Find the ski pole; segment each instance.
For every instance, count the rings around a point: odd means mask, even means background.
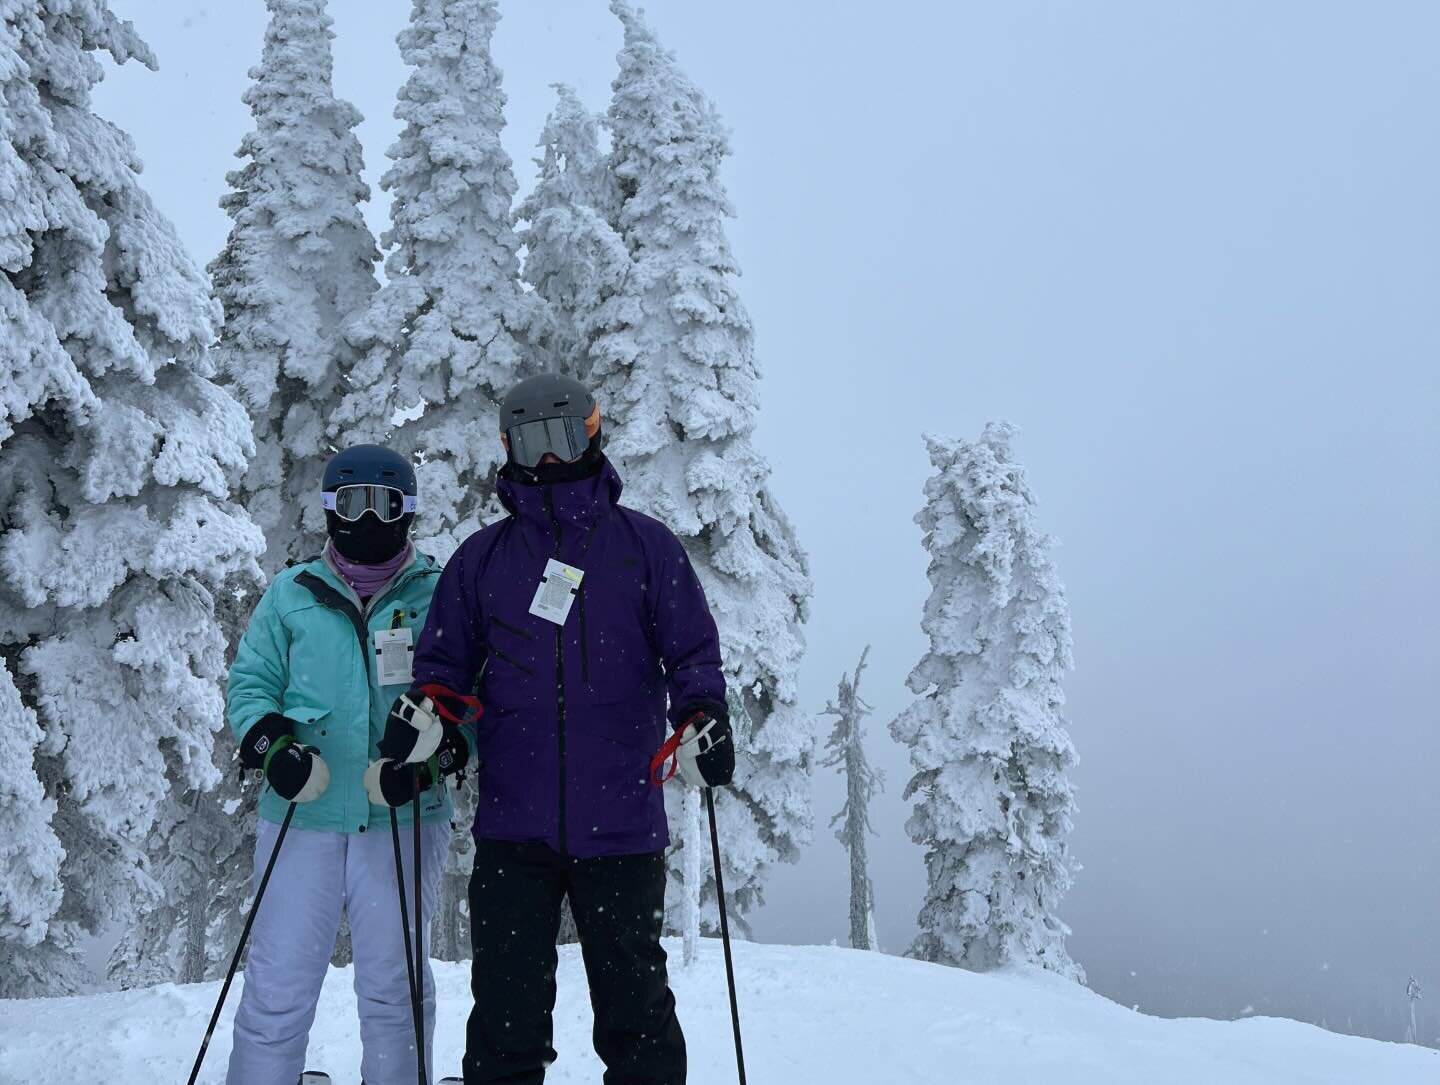
[[[746,1085],[746,1079],[734,973],[722,871],[721,856],[712,787],[702,788],[705,796],[709,817],[717,896],[734,1036],[739,1080],[739,1085]]]
[[[393,844],[402,931],[406,960],[406,970],[412,1008],[412,1016],[418,1049],[422,1042],[421,1007],[417,993],[415,963],[413,954],[404,883],[403,865],[398,820],[395,808],[391,807],[390,812],[392,843]]]
[[[289,805],[270,855],[230,964],[203,1040],[188,1080],[187,1085],[195,1084],[236,972],[283,842],[298,804],[292,801]]]
[[[414,975],[416,995],[414,1000],[417,1032],[417,1056],[419,1085],[428,1085],[425,1046],[423,1008],[425,955],[422,916],[422,834],[420,786],[421,782],[420,769],[419,764],[415,768],[415,787],[412,810],[414,853],[413,875],[415,898],[414,922],[415,928],[415,958]]]

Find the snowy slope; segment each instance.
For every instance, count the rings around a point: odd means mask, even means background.
[[[1440,1052],[1335,1035],[1310,1026],[1279,1019],[1169,1021],[1137,1014],[1052,975],[1028,971],[980,975],[893,957],[825,947],[783,947],[743,943],[736,946],[749,1078],[758,1085],[934,1083],[978,1085],[1414,1085],[1440,1080]],[[53,1069],[64,1067],[67,1080],[136,1085],[185,1080],[219,985],[208,984],[72,998],[0,1003],[0,1084],[35,1085],[55,1081]],[[690,1044],[691,1085],[722,1085],[736,1080],[720,945],[707,939],[697,966],[672,970],[682,1019]],[[578,952],[568,946],[562,951],[556,1024],[560,1059],[546,1079],[559,1085],[595,1085],[602,1069],[589,1047],[589,1008]],[[330,1071],[338,1085],[358,1082],[358,1031],[348,969],[331,972],[310,1046],[310,1065]],[[462,965],[437,965],[441,1010],[436,1049],[442,1072],[458,1072],[468,994],[468,972]],[[231,1010],[227,1009],[200,1081],[222,1083],[228,1053]]]

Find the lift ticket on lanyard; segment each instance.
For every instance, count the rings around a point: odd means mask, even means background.
[[[552,558],[548,560],[544,574],[530,607],[530,613],[562,626],[567,618],[584,575],[584,571]]]
[[[413,681],[413,662],[414,648],[412,631],[408,628],[377,631],[374,635],[375,653],[378,661],[379,681],[380,685],[409,684]]]

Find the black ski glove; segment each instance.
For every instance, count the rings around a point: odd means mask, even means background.
[[[677,752],[680,774],[690,786],[699,788],[725,786],[732,782],[735,766],[735,748],[727,711],[704,706],[691,713],[680,726],[681,742]]]
[[[243,768],[249,770],[263,770],[265,759],[277,741],[287,737],[293,739],[295,732],[295,723],[279,713],[271,713],[264,716],[249,729],[239,744],[240,761]]]
[[[421,792],[430,789],[436,777],[435,760],[416,765],[383,758],[372,763],[365,773],[364,782],[369,799],[375,805],[401,807],[413,801],[417,792],[417,780]]]
[[[328,767],[315,748],[301,745],[294,739],[294,722],[276,712],[265,716],[249,729],[240,744],[240,758],[243,768],[262,770],[268,784],[282,799],[299,803],[308,802],[320,797],[328,787],[329,779]]]
[[[440,743],[444,728],[438,708],[425,691],[416,687],[401,695],[394,703],[387,717],[384,734],[378,746],[382,757],[399,762],[424,762],[434,755]]]
[[[464,773],[470,757],[469,747],[458,728],[451,727],[446,729],[433,760],[442,776],[458,776]]]
[[[473,722],[484,712],[479,700],[475,696],[458,694],[437,683],[427,683],[412,688],[396,700],[387,717],[385,731],[378,747],[383,758],[413,763],[424,762],[435,756],[454,729],[454,725]]]

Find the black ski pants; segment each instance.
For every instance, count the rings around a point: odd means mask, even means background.
[[[479,840],[469,892],[473,953],[472,987],[475,1005],[468,1022],[464,1061],[464,1085],[539,1085],[554,1058],[552,1015],[556,998],[557,940],[563,898],[568,896],[578,930],[594,1016],[593,1046],[606,1067],[603,1085],[685,1085],[686,1049],[666,971],[666,954],[660,943],[664,909],[665,867],[662,853],[579,859],[563,857],[544,844]]]

